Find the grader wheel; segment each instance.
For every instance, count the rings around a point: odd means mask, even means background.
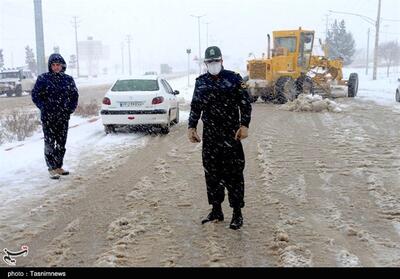
[[[284,104],[288,102],[288,101],[292,101],[296,99],[297,97],[297,92],[295,82],[291,77],[280,77],[277,81],[275,85],[275,91],[277,98],[277,102],[280,104]]]
[[[314,86],[313,81],[310,77],[306,76],[300,76],[296,81],[297,96],[301,94],[313,94],[314,92]]]
[[[349,98],[353,98],[357,96],[359,84],[358,74],[356,73],[352,73],[349,78],[348,85],[348,96]]]

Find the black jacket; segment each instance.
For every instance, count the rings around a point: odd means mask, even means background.
[[[40,110],[42,120],[55,117],[61,117],[68,120],[70,115],[74,112],[78,104],[78,91],[73,78],[65,73],[66,67],[65,59],[59,54],[52,54],[50,57],[48,62],[49,72],[43,74],[39,76],[32,91],[32,100]],[[59,73],[52,72],[51,67],[51,63],[59,63],[63,65],[63,70]]]
[[[215,76],[207,73],[197,78],[191,106],[191,110],[189,120],[189,128],[196,128],[200,117],[204,124],[204,130],[206,134],[217,134],[225,136],[234,134],[241,125],[249,127],[251,116],[252,107],[249,95],[242,78],[239,74],[226,70],[222,70],[219,75]]]

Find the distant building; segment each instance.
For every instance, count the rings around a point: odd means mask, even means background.
[[[161,64],[160,67],[160,73],[163,74],[168,74],[172,72],[172,67],[171,67],[167,64]]]
[[[78,42],[79,52],[80,70],[80,74],[83,76],[88,75],[86,76],[94,77],[98,76],[101,68],[100,65],[100,61],[109,59],[109,49],[106,45],[105,47],[100,40],[95,40],[90,35],[87,40]]]

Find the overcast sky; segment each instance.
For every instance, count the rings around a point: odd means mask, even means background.
[[[287,29],[296,29],[301,26],[305,29],[316,30],[317,36],[324,37],[328,10],[356,13],[376,19],[378,0],[265,0],[111,0],[43,0],[43,12],[46,55],[51,54],[54,46],[60,46],[61,54],[68,60],[70,55],[75,53],[75,40],[72,22],[74,15],[79,17],[78,39],[85,40],[89,35],[110,47],[110,59],[106,62],[110,70],[121,64],[121,42],[125,44],[125,58],[127,58],[126,35],[132,35],[132,55],[133,67],[137,73],[146,70],[159,70],[159,63],[168,63],[176,69],[185,69],[187,62],[186,48],[192,48],[193,56],[198,54],[198,20],[190,15],[206,15],[201,20],[201,47],[203,53],[207,43],[206,28],[208,21],[208,45],[217,45],[221,47],[227,66],[235,70],[245,67],[245,61],[250,51],[259,56],[266,50],[266,37],[272,30]],[[0,46],[3,50],[6,66],[19,66],[24,64],[24,46],[29,45],[36,51],[33,0],[0,0]],[[400,4],[398,0],[382,0],[382,18],[399,20],[399,21],[383,21],[382,41],[399,40],[400,34]],[[331,13],[329,19],[331,23],[336,18],[345,20],[349,31],[353,33],[358,48],[365,48],[367,40],[367,29],[371,26],[371,48],[374,40],[374,27],[358,17]]]

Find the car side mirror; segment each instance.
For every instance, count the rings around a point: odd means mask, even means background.
[[[174,95],[179,95],[181,93],[177,90],[175,90],[174,93]]]

